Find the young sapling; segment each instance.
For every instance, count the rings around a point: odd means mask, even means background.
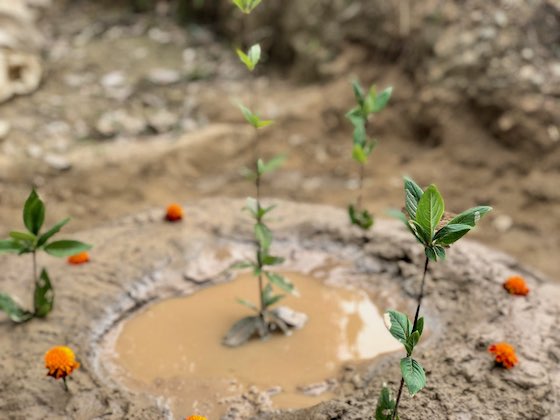
[[[386,398],[389,390],[384,387],[382,393],[385,397],[379,399],[378,410],[381,414],[378,417],[376,411],[376,420],[393,420],[398,419],[398,408],[405,383],[410,394],[414,395],[426,385],[426,379],[424,370],[418,361],[413,358],[413,352],[421,337],[424,327],[424,319],[419,317],[424,294],[425,282],[430,262],[435,262],[445,259],[447,249],[474,228],[480,219],[493,208],[486,206],[480,206],[469,209],[457,215],[450,215],[445,213],[444,201],[436,186],[432,184],[424,191],[411,178],[404,178],[405,204],[404,212],[392,212],[397,217],[403,221],[409,231],[424,248],[425,260],[415,315],[412,322],[405,314],[391,310],[387,311],[385,315],[386,324],[390,332],[398,341],[402,343],[406,351],[406,355],[400,363],[402,377],[396,399]]]
[[[285,316],[285,311],[270,308],[286,295],[274,293],[274,286],[288,293],[296,293],[293,284],[281,274],[271,271],[269,268],[280,264],[285,260],[270,253],[273,235],[265,220],[266,216],[273,210],[275,206],[263,207],[261,200],[261,186],[262,178],[265,174],[273,172],[281,166],[285,158],[279,154],[268,161],[261,159],[259,155],[259,130],[272,124],[272,120],[263,120],[255,113],[243,105],[238,105],[245,119],[254,128],[254,165],[252,169],[245,168],[245,176],[254,183],[256,196],[247,198],[245,209],[254,220],[254,234],[256,247],[255,260],[234,264],[233,268],[251,268],[258,281],[258,289],[259,303],[255,304],[242,298],[237,301],[254,311],[255,315],[246,317],[234,324],[223,340],[224,344],[232,347],[241,345],[256,335],[265,338],[272,331],[277,329],[289,335],[292,325],[290,319]],[[261,57],[261,47],[255,43],[246,53],[238,49],[237,54],[241,62],[253,73]],[[249,13],[259,4],[261,0],[233,0],[243,13]]]
[[[365,173],[365,166],[371,154],[377,145],[377,140],[368,136],[368,122],[372,114],[382,111],[386,106],[392,94],[392,87],[389,87],[378,93],[375,85],[371,86],[366,93],[358,81],[354,81],[352,85],[357,105],[351,110],[346,115],[354,127],[352,156],[359,166],[359,177],[358,196],[355,204],[349,204],[348,211],[351,223],[358,226],[364,230],[368,229],[373,225],[374,221],[373,217],[368,210],[363,208],[363,188]]]
[[[34,307],[33,311],[26,310],[19,305],[7,294],[0,293],[0,310],[5,312],[14,322],[18,323],[27,321],[34,317],[43,318],[53,309],[54,293],[49,275],[44,267],[38,275],[37,260],[37,252],[43,251],[50,255],[57,257],[69,257],[91,249],[90,245],[74,240],[61,240],[53,241],[52,238],[71,220],[67,218],[57,223],[45,232],[41,233],[45,217],[46,208],[43,202],[33,189],[23,206],[23,220],[26,231],[13,231],[9,233],[10,239],[0,240],[0,253],[31,254],[32,270],[34,287]]]

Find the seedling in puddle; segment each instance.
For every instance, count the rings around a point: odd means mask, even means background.
[[[398,419],[398,407],[405,383],[410,394],[414,395],[422,389],[426,383],[425,373],[419,362],[412,357],[413,352],[421,337],[424,326],[424,319],[419,316],[424,293],[425,280],[430,261],[434,262],[445,259],[447,249],[474,228],[483,215],[489,212],[493,208],[486,206],[480,206],[469,209],[458,215],[454,216],[445,213],[444,201],[436,186],[432,184],[424,192],[411,178],[405,178],[404,182],[405,200],[405,213],[397,212],[392,213],[397,217],[401,219],[418,242],[423,245],[425,253],[425,261],[415,316],[412,322],[405,314],[390,310],[385,315],[386,323],[391,334],[405,347],[406,355],[400,362],[402,378],[393,409],[393,401],[389,398],[390,403],[387,403],[387,398],[380,398],[378,408],[383,416],[376,416],[376,420]],[[382,392],[387,396],[388,391],[385,386]]]
[[[373,225],[374,221],[373,217],[368,210],[363,208],[362,197],[363,199],[363,187],[365,172],[365,166],[370,156],[377,144],[377,140],[368,136],[367,129],[370,116],[383,110],[386,106],[392,94],[392,86],[378,93],[375,85],[371,86],[366,93],[358,81],[354,81],[352,85],[357,105],[351,110],[346,115],[354,127],[352,156],[359,166],[359,190],[357,199],[355,204],[349,204],[348,211],[351,223],[365,230],[369,229]]]
[[[25,202],[23,210],[23,220],[26,231],[13,231],[9,233],[10,239],[0,240],[0,253],[31,254],[32,268],[34,287],[34,308],[32,312],[21,307],[7,294],[0,293],[0,310],[4,311],[14,322],[18,323],[27,321],[34,317],[44,318],[52,310],[54,301],[54,291],[47,270],[43,268],[38,276],[37,261],[37,253],[43,251],[50,255],[57,257],[69,257],[80,253],[89,250],[91,246],[75,240],[63,240],[53,241],[52,238],[71,220],[67,218],[62,220],[45,232],[41,233],[45,217],[45,206],[34,189]]]
[[[288,334],[293,326],[291,315],[286,313],[287,308],[270,308],[286,295],[274,292],[274,287],[288,293],[295,293],[295,289],[292,283],[282,275],[270,270],[271,267],[281,264],[285,259],[271,254],[270,250],[273,239],[273,235],[264,218],[273,210],[274,206],[264,207],[261,202],[261,186],[262,178],[265,174],[273,172],[280,167],[285,159],[284,155],[276,156],[266,162],[259,155],[259,130],[270,125],[273,121],[262,119],[255,113],[243,105],[238,105],[245,119],[254,128],[254,165],[252,169],[246,167],[245,175],[250,181],[254,182],[256,198],[248,197],[245,208],[254,220],[254,233],[256,248],[255,260],[234,264],[234,268],[251,268],[258,281],[258,289],[259,301],[257,305],[242,298],[237,301],[254,311],[255,315],[246,317],[235,323],[223,340],[225,345],[232,346],[238,346],[246,342],[252,337],[256,335],[262,338],[267,337],[271,331],[278,330]],[[240,60],[251,72],[255,70],[261,56],[261,47],[256,43],[245,53],[238,49],[237,53]],[[250,13],[261,1],[233,1],[245,13]]]

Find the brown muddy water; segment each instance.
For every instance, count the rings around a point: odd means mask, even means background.
[[[185,416],[196,413],[215,419],[224,414],[226,398],[238,396],[254,386],[263,391],[281,388],[281,392],[270,392],[273,406],[281,408],[300,408],[309,406],[333,397],[329,391],[316,396],[304,395],[299,388],[336,378],[345,364],[373,358],[379,354],[400,349],[400,344],[387,333],[380,311],[364,291],[330,286],[312,275],[285,273],[298,289],[300,296],[287,296],[280,304],[305,313],[310,317],[303,329],[295,331],[291,336],[275,335],[264,341],[256,339],[239,348],[229,348],[222,345],[221,340],[233,323],[250,314],[250,310],[235,302],[235,298],[240,297],[257,302],[257,282],[251,274],[240,274],[233,281],[206,288],[190,296],[165,300],[150,306],[121,324],[108,342],[106,349],[112,356],[113,372],[117,380],[129,388],[167,399],[175,416]]]

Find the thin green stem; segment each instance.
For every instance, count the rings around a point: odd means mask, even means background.
[[[256,205],[257,203],[257,215],[256,220],[258,224],[262,223],[260,196],[261,194],[261,177],[258,164],[259,154],[259,138],[257,129],[255,129],[254,140],[254,149],[255,171]],[[263,266],[262,261],[262,249],[260,241],[257,240],[257,263],[259,271],[258,279],[259,287],[260,316],[264,318],[264,309],[265,311],[263,296],[263,285],[262,270]]]
[[[66,377],[64,377],[62,378],[65,392],[69,392],[69,388],[67,382]]]
[[[429,260],[426,256],[422,278],[420,291],[417,302],[417,307],[413,324],[413,332],[416,328],[418,320],[422,302],[424,294],[424,289],[426,276],[428,269],[429,264]],[[401,381],[397,396],[395,407],[392,414],[392,420],[396,420],[398,408],[400,401],[404,385],[404,378],[401,378]]]
[[[365,165],[361,163],[359,165],[359,190],[356,205],[356,212],[360,212],[361,211],[362,203],[363,191],[363,187],[365,172]]]
[[[37,273],[37,268],[36,255],[36,251],[34,251],[32,252],[33,270],[33,278],[34,284],[36,284],[38,280]]]

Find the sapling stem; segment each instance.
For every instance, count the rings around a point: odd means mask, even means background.
[[[412,331],[416,329],[420,311],[424,293],[424,289],[426,276],[429,264],[429,258],[426,256],[422,278],[420,291],[417,302],[417,305]],[[392,416],[392,420],[396,419],[399,404],[403,389],[404,385],[404,378],[401,378],[399,389],[397,395],[395,407]]]
[[[36,251],[32,251],[33,271],[33,279],[35,285],[37,282],[37,268],[36,255]]]
[[[255,129],[254,138],[254,146],[255,174],[256,202],[257,214],[256,221],[260,224],[262,220],[261,211],[260,194],[261,176],[258,163],[259,155],[259,137],[257,129]],[[264,318],[265,305],[263,299],[263,284],[262,271],[263,265],[261,255],[262,257],[262,249],[261,242],[257,240],[256,242],[257,250],[257,254],[256,256],[259,273],[258,277],[259,291],[259,299],[260,307],[259,314],[261,318]]]
[[[69,388],[67,382],[66,377],[61,378],[63,379],[63,384],[65,392],[69,392]]]
[[[361,211],[362,205],[363,190],[363,186],[365,174],[365,167],[363,164],[359,164],[359,190],[356,205],[356,211]]]

